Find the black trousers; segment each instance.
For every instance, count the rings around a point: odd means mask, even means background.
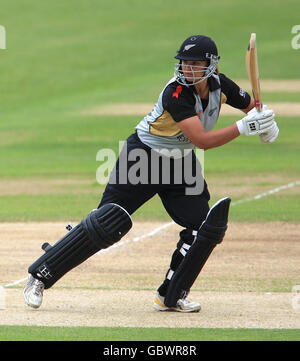
[[[197,175],[195,170],[199,168],[199,162],[194,153],[190,153],[191,159],[187,166],[181,160],[168,159],[169,163],[167,171],[170,179],[166,182],[162,173],[166,171],[163,160],[161,156],[158,165],[156,161],[154,168],[151,159],[153,159],[153,151],[139,139],[138,135],[134,133],[126,140],[126,145],[121,152],[111,176],[103,194],[99,207],[109,203],[115,203],[127,210],[129,214],[133,214],[141,206],[155,195],[158,194],[167,212],[174,222],[185,228],[192,229],[198,229],[204,220],[209,210],[209,203],[210,195],[205,180],[203,180],[203,191],[199,194],[187,194],[187,188],[193,187],[193,184],[187,182],[184,176],[184,169],[193,175]],[[129,178],[130,173],[133,169],[140,177],[142,181],[133,185]],[[183,163],[180,182],[174,176],[179,161]],[[130,160],[135,151],[142,151],[147,158],[136,157],[136,159]],[[158,176],[155,183],[152,178],[154,172],[159,172]],[[146,158],[147,159],[148,163],[138,168]],[[120,180],[120,176],[124,180],[124,171],[127,178],[125,182]],[[143,176],[138,172],[143,172],[147,174]]]
[[[115,203],[127,210],[129,214],[133,214],[141,206],[155,195],[158,194],[166,210],[174,222],[185,228],[180,233],[179,240],[172,255],[169,268],[162,283],[157,290],[161,296],[165,296],[167,292],[170,282],[170,270],[174,273],[184,258],[181,248],[184,244],[190,245],[194,242],[193,230],[197,230],[205,219],[209,209],[208,201],[209,203],[210,195],[205,181],[203,178],[203,190],[192,195],[187,194],[186,190],[189,186],[193,186],[193,183],[188,183],[183,175],[180,182],[174,177],[178,166],[182,168],[182,174],[184,174],[183,170],[187,167],[189,172],[193,175],[197,175],[197,171],[199,163],[193,151],[190,154],[191,158],[188,166],[180,164],[179,160],[168,159],[169,163],[167,170],[170,179],[167,183],[161,173],[165,168],[162,157],[155,168],[151,167],[151,161],[153,154],[148,146],[141,142],[137,134],[133,133],[127,140],[126,144],[123,148],[103,194],[99,207],[109,203]],[[138,172],[135,168],[141,160],[137,158],[132,160],[130,156],[131,152],[138,151],[139,154],[141,150],[145,153],[144,161],[148,163],[139,172],[147,173],[145,177],[141,177],[141,182],[133,182],[129,179],[130,172],[134,169]],[[157,182],[153,182],[153,172],[158,173]],[[121,176],[123,181],[119,181]]]

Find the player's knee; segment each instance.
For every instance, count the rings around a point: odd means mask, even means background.
[[[225,235],[226,229],[227,231],[227,226],[228,225],[219,227],[214,225],[211,225],[204,223],[200,229],[199,230],[197,236],[197,242],[202,241],[206,241],[214,244],[218,244],[221,243]]]
[[[222,199],[215,204],[210,210],[207,215],[206,220],[202,224],[198,231],[197,240],[200,241],[206,241],[215,244],[221,243],[225,235],[227,228],[228,217],[229,211],[229,207],[231,201],[229,197]]]
[[[92,211],[81,223],[83,227],[86,231],[88,235],[91,242],[102,249],[110,246],[120,240],[129,230],[132,226],[132,221],[130,216],[126,210],[118,205],[110,203]]]

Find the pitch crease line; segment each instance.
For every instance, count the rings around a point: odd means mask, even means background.
[[[132,239],[125,240],[113,245],[106,249],[98,251],[96,255],[100,255],[108,252],[112,249],[121,247],[126,244],[133,242],[138,242],[144,239],[152,236],[156,234],[162,230],[176,223],[172,221],[156,228],[153,230],[145,234],[138,237],[135,237]],[[255,196],[239,200],[231,203],[231,207],[242,203],[258,200],[260,199],[287,189],[292,188],[300,184],[300,180],[297,180],[270,190],[259,194]],[[11,287],[19,284],[27,280],[27,277],[14,282],[8,284],[3,286],[5,288]]]

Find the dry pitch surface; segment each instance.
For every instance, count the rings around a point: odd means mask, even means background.
[[[133,228],[121,242],[119,246],[97,254],[69,273],[52,288],[46,291],[42,307],[37,310],[26,307],[23,300],[22,288],[10,288],[6,288],[6,308],[0,311],[0,323],[4,325],[108,326],[133,327],[210,327],[281,328],[300,328],[300,307],[295,307],[296,295],[292,293],[292,286],[299,284],[300,225],[277,223],[258,224],[231,223],[223,243],[215,249],[190,293],[191,299],[201,301],[202,311],[196,314],[164,313],[153,310],[152,305],[156,289],[162,280],[166,271],[181,228],[174,224],[162,230],[156,235],[136,240],[140,236],[147,233],[164,224],[155,222],[147,223],[136,222]],[[0,273],[0,284],[5,285],[26,277],[26,271],[29,264],[42,254],[40,247],[44,241],[54,242],[65,234],[64,223],[0,223],[0,229],[2,241],[0,247],[1,258]]]

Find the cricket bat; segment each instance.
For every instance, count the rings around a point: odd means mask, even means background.
[[[248,47],[246,54],[246,67],[248,75],[249,80],[250,80],[252,91],[255,102],[255,106],[256,106],[258,112],[260,112],[262,108],[260,85],[258,65],[257,55],[256,40],[256,33],[251,33],[251,34]]]

